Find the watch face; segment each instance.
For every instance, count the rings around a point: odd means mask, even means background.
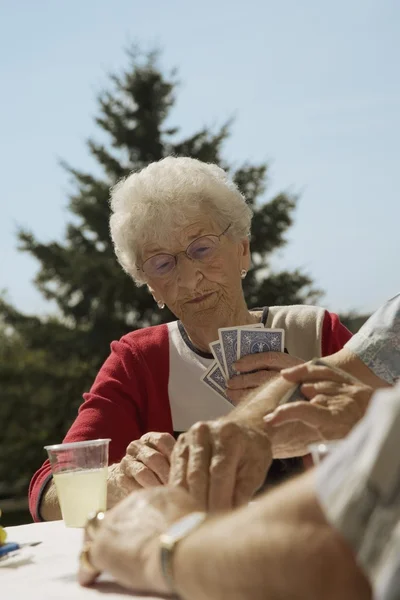
[[[190,514],[178,521],[170,527],[166,533],[171,540],[178,540],[183,537],[188,533],[195,527],[205,519],[206,514],[202,512],[195,512]]]

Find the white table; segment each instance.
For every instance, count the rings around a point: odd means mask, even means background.
[[[61,520],[54,522],[31,524],[7,528],[8,540],[20,543],[42,541],[40,545],[28,549],[24,549],[19,560],[15,559],[9,566],[0,564],[0,598],[7,600],[96,600],[120,600],[124,598],[142,598],[130,593],[112,582],[111,578],[103,576],[97,585],[91,588],[81,588],[76,581],[79,554],[82,544],[83,533],[81,529],[66,528]],[[145,600],[156,600],[146,596]]]

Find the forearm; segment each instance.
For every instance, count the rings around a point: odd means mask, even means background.
[[[370,598],[370,591],[368,583],[359,569],[349,548],[336,532],[327,524],[315,499],[313,477],[308,474],[264,496],[257,502],[222,518],[211,520],[200,527],[178,545],[173,566],[178,591],[186,600],[221,599],[243,600],[250,598],[257,600],[299,597],[305,597],[311,600],[329,599],[353,600]],[[233,537],[232,531],[241,532]]]
[[[375,389],[386,387],[392,387],[387,382],[380,378],[355,354],[345,347],[336,353],[323,359],[327,364],[337,368],[339,368],[353,376],[365,384]]]
[[[293,383],[288,382],[278,375],[275,379],[262,386],[255,392],[251,393],[231,412],[227,415],[223,417],[223,421],[230,421],[239,422],[250,427],[260,428],[264,429],[263,417],[277,407],[282,397],[293,387]]]
[[[55,484],[52,478],[47,485],[44,492],[40,505],[40,515],[44,521],[51,521],[58,520],[62,519],[62,516],[56,489]]]

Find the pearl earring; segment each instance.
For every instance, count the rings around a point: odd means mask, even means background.
[[[157,304],[158,308],[162,310],[163,308],[164,310],[165,304],[161,301],[157,301]]]
[[[243,279],[245,278],[247,274],[247,270],[243,269],[242,268],[240,275],[242,280]]]

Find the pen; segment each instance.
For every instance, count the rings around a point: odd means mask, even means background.
[[[10,553],[21,549],[28,546],[32,547],[38,545],[42,542],[38,542],[24,543],[20,544],[13,542],[9,542],[0,546],[0,558],[2,558],[6,556]]]

